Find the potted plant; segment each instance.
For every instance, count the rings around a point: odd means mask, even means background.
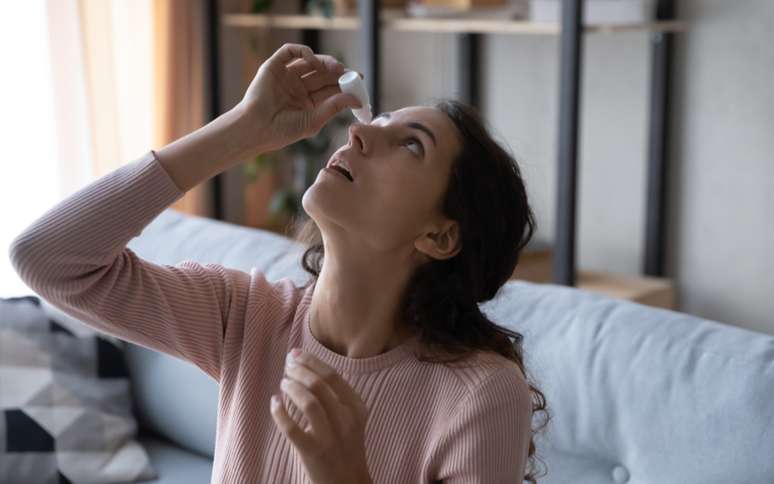
[[[317,135],[301,140],[275,152],[260,154],[244,165],[245,183],[260,183],[263,176],[272,178],[274,189],[268,201],[268,217],[267,224],[264,228],[286,234],[289,225],[298,218],[305,216],[301,202],[304,192],[315,180],[318,172],[326,163],[333,139],[338,132],[349,124],[351,115],[346,111],[338,114],[325,125],[321,129]]]

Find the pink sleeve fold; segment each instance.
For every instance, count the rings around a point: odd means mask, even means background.
[[[488,377],[459,404],[439,443],[441,465],[437,477],[445,484],[515,484],[523,481],[527,459],[532,411],[529,389],[516,366],[499,370]]]
[[[218,264],[202,264],[188,260],[172,265],[155,264],[139,257],[125,245],[166,208],[184,195],[161,165],[152,150],[139,158],[105,175],[61,201],[42,215],[13,240],[9,256],[15,269],[28,286],[52,304],[97,330],[136,344],[165,353],[195,364],[216,381],[220,380],[224,335],[230,321],[244,321],[250,275]]]

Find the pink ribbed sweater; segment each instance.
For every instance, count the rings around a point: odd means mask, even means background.
[[[12,242],[10,256],[17,273],[38,295],[97,330],[193,363],[220,383],[212,483],[308,483],[302,464],[269,413],[269,398],[279,392],[286,354],[292,347],[302,347],[335,369],[352,385],[370,409],[365,444],[370,475],[374,483],[521,484],[527,457],[532,412],[528,386],[516,364],[494,353],[480,352],[465,365],[447,365],[419,362],[412,351],[419,344],[416,337],[385,353],[367,358],[349,358],[328,349],[309,332],[309,308],[314,285],[303,291],[286,278],[271,283],[256,268],[246,272],[216,264],[187,260],[174,265],[159,265],[140,258],[125,245],[169,205],[184,195],[151,151],[73,193],[40,216]],[[307,420],[287,397],[283,397],[295,421],[305,426]]]

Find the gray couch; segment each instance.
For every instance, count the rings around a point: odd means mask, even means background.
[[[546,432],[536,437],[538,455],[549,469],[541,483],[678,483],[683,484],[774,483],[774,337],[668,310],[657,309],[555,285],[514,281],[507,283],[496,299],[481,306],[497,323],[523,333],[528,375],[544,393],[553,416]],[[132,381],[135,410],[141,426],[140,441],[145,445],[160,476],[156,482],[166,484],[209,484],[217,413],[217,384],[190,363],[128,343],[124,344]],[[142,258],[171,265],[186,259],[218,263],[245,270],[257,266],[271,281],[288,276],[299,286],[308,278],[298,262],[303,249],[290,240],[273,233],[187,215],[168,209],[128,244]]]

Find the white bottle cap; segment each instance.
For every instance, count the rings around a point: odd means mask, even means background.
[[[356,71],[347,71],[337,80],[342,92],[353,95],[359,99],[363,107],[358,109],[352,109],[354,116],[363,123],[369,123],[372,119],[372,114],[369,96],[362,79]]]

